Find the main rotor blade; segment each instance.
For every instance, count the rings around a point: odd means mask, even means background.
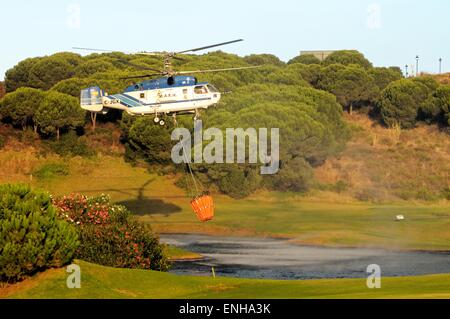
[[[148,51],[132,52],[127,51],[111,50],[102,49],[90,48],[76,47],[72,47],[72,49],[77,50],[89,51],[100,52],[105,52],[110,53],[117,52],[127,54],[136,54],[154,56],[159,56],[164,55],[160,53],[146,52]]]
[[[237,39],[239,40],[235,40],[222,43],[207,46],[191,49],[178,52],[175,53],[177,54],[181,54],[190,52],[194,52],[211,48],[221,46],[238,42],[243,41],[243,39]]]
[[[140,51],[135,53],[136,54],[142,55],[153,56],[164,56],[165,54],[166,53],[156,52],[150,52],[144,51]]]
[[[230,68],[218,69],[204,70],[188,71],[184,71],[174,72],[177,74],[181,74],[179,75],[186,74],[207,73],[217,72],[230,71],[241,70],[252,69],[262,67],[260,66],[251,66],[247,67]]]
[[[103,49],[87,48],[76,47],[72,47],[72,49],[77,50],[91,51],[104,52],[123,52],[121,51],[107,50]],[[125,53],[124,51],[123,53]]]
[[[125,77],[119,78],[120,80],[137,79],[150,77],[157,76],[165,75],[162,73],[158,73],[154,74],[151,74],[136,76]]]

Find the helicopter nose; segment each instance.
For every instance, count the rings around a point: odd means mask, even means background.
[[[213,99],[218,102],[221,98],[221,94],[219,93],[214,93],[213,95]]]

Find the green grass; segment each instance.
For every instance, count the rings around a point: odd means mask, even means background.
[[[141,270],[117,269],[100,266],[80,261],[75,261],[81,268],[81,289],[67,289],[66,284],[67,274],[64,269],[54,269],[37,275],[21,283],[5,288],[0,288],[0,297],[5,298],[150,298],[216,298],[220,299],[239,298],[287,298],[292,299],[311,298],[450,298],[450,275],[439,275],[416,277],[382,278],[382,289],[367,289],[366,279],[347,279],[292,281],[260,280],[224,278],[178,276],[173,274]]]
[[[57,177],[60,177],[69,175],[69,171],[67,165],[66,165],[62,163],[46,163],[36,169],[33,173],[34,176],[41,180],[50,179]]]
[[[165,252],[169,259],[173,261],[178,260],[189,260],[203,258],[200,254],[183,249],[178,247],[167,245],[165,247]]]
[[[367,246],[402,249],[431,250],[450,250],[450,206],[446,204],[435,204],[429,205],[416,203],[374,204],[356,202],[344,203],[337,203],[315,200],[288,193],[262,193],[243,200],[234,200],[222,195],[214,195],[216,210],[214,220],[205,224],[198,222],[189,205],[189,200],[183,191],[174,185],[175,178],[162,177],[138,167],[132,167],[119,158],[106,156],[90,159],[75,158],[64,161],[70,174],[52,179],[33,179],[34,185],[48,190],[57,195],[79,192],[89,195],[110,194],[113,201],[125,204],[143,221],[150,223],[156,232],[189,233],[203,233],[217,235],[269,236],[290,238],[297,243],[312,245],[341,246]],[[403,222],[394,222],[397,214],[403,214],[407,219]],[[35,165],[43,165],[47,162],[42,160]]]

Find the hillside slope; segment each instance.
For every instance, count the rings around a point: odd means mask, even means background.
[[[423,125],[410,130],[388,129],[373,121],[363,114],[355,114],[351,116],[346,115],[346,120],[353,129],[353,136],[343,153],[336,157],[328,159],[325,164],[315,170],[315,177],[319,183],[333,189],[330,185],[339,185],[334,187],[344,195],[348,195],[360,200],[382,201],[411,200],[438,200],[450,197],[450,136],[434,126]]]
[[[450,85],[450,73],[444,73],[442,74],[432,75],[434,79],[438,81],[441,84]]]

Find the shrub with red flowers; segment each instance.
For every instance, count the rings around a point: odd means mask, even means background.
[[[108,266],[124,268],[150,269],[164,271],[169,268],[169,264],[157,237],[153,234],[148,226],[139,222],[133,218],[132,213],[124,206],[111,204],[109,196],[89,197],[78,194],[54,198],[53,203],[57,209],[60,217],[76,225],[78,230],[81,243],[76,253],[76,258]]]
[[[87,224],[94,224],[99,225],[108,223],[110,220],[109,210],[111,207],[108,196],[104,195],[97,197],[90,198],[84,195],[78,194],[73,194],[71,195],[53,199],[53,203],[58,209],[60,217],[62,217],[68,221],[78,225]]]

